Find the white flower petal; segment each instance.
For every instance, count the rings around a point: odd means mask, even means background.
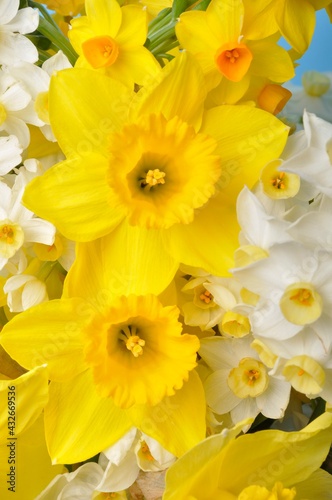
[[[0,26],[5,25],[11,21],[14,18],[18,11],[19,7],[19,0],[1,0],[0,5]]]
[[[25,238],[25,242],[42,243],[46,245],[52,245],[54,241],[56,229],[55,229],[54,225],[47,221],[38,218],[34,218],[29,220],[22,224],[22,228],[24,231]]]
[[[31,100],[31,96],[23,87],[21,83],[17,82],[9,87],[6,91],[1,97],[1,101],[5,108],[6,112],[15,111],[21,110],[25,108]]]
[[[21,163],[22,159],[21,153],[23,151],[19,144],[18,140],[16,136],[11,135],[7,137],[0,137],[0,176],[6,174],[12,170],[15,166]]]
[[[19,34],[14,34],[10,32],[1,32],[1,41],[0,64],[11,66],[11,65],[21,61],[26,61],[32,63],[38,62],[38,51],[34,44],[27,38],[23,35]]]
[[[21,147],[24,149],[28,147],[30,140],[30,134],[28,126],[21,119],[11,115],[7,117],[5,124],[5,128],[6,132],[10,135],[15,135],[18,139]]]
[[[5,29],[12,32],[23,34],[31,33],[38,28],[39,20],[39,15],[38,10],[30,7],[22,9],[18,11],[15,17],[10,22],[6,24]]]

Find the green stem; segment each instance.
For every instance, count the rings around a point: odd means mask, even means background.
[[[44,6],[38,3],[33,1],[34,0],[29,0],[28,2],[29,6],[33,8],[37,8],[46,20],[51,24],[58,30],[59,30],[58,26],[53,19],[47,10]]]
[[[63,52],[67,57],[71,64],[74,65],[78,57],[76,53],[67,39],[62,33],[62,32],[57,29],[51,24],[47,21],[44,18],[40,17],[38,31],[50,40],[58,49],[63,51]]]

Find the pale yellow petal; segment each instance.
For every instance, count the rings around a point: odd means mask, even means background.
[[[52,480],[56,475],[67,472],[64,465],[52,465],[47,449],[45,440],[44,429],[43,415],[40,414],[38,418],[26,431],[19,435],[15,442],[10,440],[0,444],[0,474],[2,481],[0,486],[1,500],[10,500],[15,499],[34,500],[37,496]],[[15,462],[8,463],[10,459],[9,457],[11,452],[15,452]],[[24,415],[24,411],[20,411],[20,416]],[[30,398],[30,405],[33,400],[32,395]]]
[[[162,71],[155,77],[151,78],[137,94],[133,102],[130,114],[131,118],[135,120],[138,116],[145,114],[155,114],[162,113],[167,120],[177,116],[184,121],[189,123],[197,127],[200,124],[203,110],[203,103],[206,96],[205,86],[203,73],[197,62],[187,53],[185,52],[180,54],[164,67]]]
[[[77,251],[77,259],[70,271],[65,284],[65,295],[70,296],[79,296],[88,298],[103,307],[105,301],[117,295],[127,295],[133,293],[137,295],[151,293],[158,295],[169,285],[178,267],[178,262],[167,253],[163,246],[162,231],[131,226],[124,220],[112,233],[107,236],[86,244],[79,244]]]
[[[49,379],[64,380],[70,378],[85,369],[82,357],[81,327],[89,320],[89,315],[85,313],[84,301],[77,299],[62,300],[55,300],[38,305],[12,318],[5,326],[0,335],[0,341],[9,354],[25,368],[30,369],[48,363]]]
[[[52,167],[41,176],[34,178],[26,189],[23,200],[25,205],[39,216],[52,222],[63,235],[69,239],[76,241],[88,241],[109,233],[121,220],[124,215],[121,209],[109,203],[109,189],[106,179],[108,164],[107,160],[102,156],[89,151],[85,156],[65,161]]]
[[[15,439],[37,420],[48,400],[48,372],[45,365],[36,368],[16,379],[8,380],[0,380],[0,405],[2,412],[0,422],[0,443],[3,444],[8,439]]]
[[[51,80],[49,100],[50,114],[50,119],[53,131],[61,148],[67,157],[80,156],[86,156],[89,152],[95,151],[107,157],[109,136],[112,131],[120,129],[124,121],[131,93],[121,83],[94,71],[83,69],[74,68],[58,72]]]

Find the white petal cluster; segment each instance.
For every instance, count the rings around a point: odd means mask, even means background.
[[[311,398],[319,396],[332,403],[331,369],[332,365],[332,187],[332,125],[312,114],[304,112],[303,121],[305,129],[290,137],[282,159],[278,159],[277,170],[269,170],[270,179],[262,174],[260,183],[252,192],[245,188],[238,198],[238,219],[241,226],[240,246],[235,255],[236,267],[232,272],[242,286],[257,295],[258,299],[254,307],[248,312],[254,340],[252,345],[269,367],[269,376],[291,384],[296,390]],[[288,176],[294,174],[300,178],[301,188],[295,192],[290,188],[292,181]],[[271,185],[286,192],[286,196],[278,197],[271,194]]]
[[[38,11],[28,7],[19,10],[19,0],[1,0],[0,5],[0,65],[11,65],[21,61],[26,61],[34,64],[38,59],[38,51],[32,42],[23,35],[34,32],[37,28],[39,23],[39,18]]]

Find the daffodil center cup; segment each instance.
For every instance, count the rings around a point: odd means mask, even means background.
[[[214,154],[217,144],[214,138],[195,132],[194,128],[176,117],[168,120],[162,115],[150,115],[140,119],[138,123],[126,125],[120,133],[113,134],[110,139],[110,149],[111,155],[107,177],[110,188],[110,201],[122,206],[127,215],[131,225],[149,228],[168,228],[176,223],[189,224],[193,220],[196,209],[202,206],[215,194],[217,182],[221,173],[220,157]]]
[[[167,395],[173,395],[177,389],[181,388],[183,383],[188,377],[188,372],[196,366],[196,354],[199,347],[199,341],[194,335],[182,334],[182,324],[178,321],[179,311],[175,306],[164,307],[154,295],[118,297],[103,313],[97,313],[84,330],[85,347],[84,351],[86,364],[92,371],[93,380],[97,391],[103,397],[109,397],[113,399],[115,405],[122,408],[127,408],[136,404],[156,405]]]
[[[253,57],[249,48],[244,43],[236,44],[227,43],[221,46],[215,54],[215,62],[218,69],[228,80],[235,82],[241,81],[248,71]]]
[[[117,44],[115,40],[109,36],[99,36],[91,38],[87,40],[82,44],[82,48],[84,55],[86,59],[93,68],[96,69],[108,67],[115,63],[118,57],[119,53],[119,49]]]

